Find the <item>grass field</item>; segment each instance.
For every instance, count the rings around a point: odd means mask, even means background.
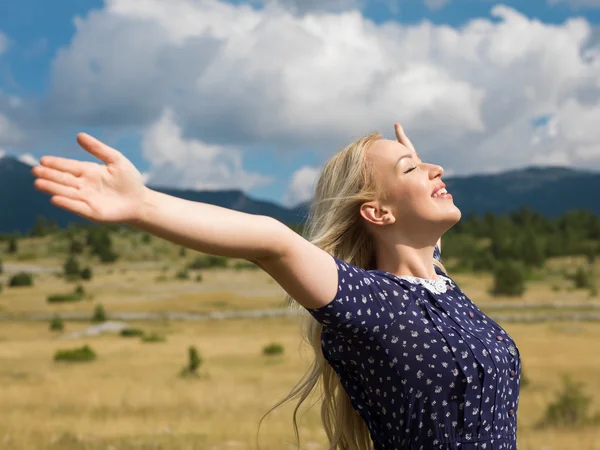
[[[253,449],[259,420],[268,409],[294,386],[308,365],[310,353],[300,345],[295,318],[282,319],[233,320],[196,323],[140,324],[145,330],[166,333],[167,341],[163,343],[142,343],[139,339],[105,336],[69,341],[55,339],[45,323],[11,322],[3,324],[0,335],[0,449],[120,449]],[[519,345],[530,385],[522,391],[518,417],[520,450],[600,450],[600,429],[593,427],[575,430],[536,430],[534,426],[561,385],[561,375],[566,374],[583,383],[595,406],[600,403],[600,352],[592,350],[600,339],[600,327],[593,324],[570,324],[510,325],[506,326]],[[261,449],[291,449],[294,442],[291,420],[292,406],[288,404],[266,417],[260,435]],[[317,407],[312,407],[300,422],[303,448],[326,448]],[[55,350],[79,346],[86,342],[99,354],[96,362],[75,364],[55,363],[52,359]],[[204,361],[199,379],[179,378],[178,371],[186,364],[187,347],[196,345]],[[262,354],[262,348],[273,341],[286,347],[283,355],[269,357]],[[67,323],[69,330],[80,329],[88,325]]]
[[[195,322],[161,321],[132,324],[149,332],[155,331],[166,336],[164,343],[143,343],[138,339],[109,335],[67,340],[48,330],[48,322],[17,319],[28,314],[91,310],[101,302],[109,313],[119,311],[182,311],[199,312],[283,308],[283,291],[263,271],[232,269],[202,271],[203,281],[177,280],[173,277],[185,262],[164,251],[162,260],[142,262],[124,260],[111,265],[94,264],[94,279],[82,283],[93,299],[59,305],[46,303],[47,294],[67,292],[76,286],[51,273],[36,273],[34,287],[7,288],[8,276],[29,264],[60,270],[61,260],[45,258],[30,260],[2,258],[11,269],[0,277],[6,286],[0,296],[0,314],[14,318],[0,322],[0,450],[134,450],[254,449],[259,419],[294,387],[310,363],[310,349],[301,346],[296,318],[246,319]],[[600,450],[600,427],[540,430],[534,427],[562,385],[563,374],[583,384],[592,399],[592,412],[600,412],[600,323],[549,322],[541,324],[501,323],[517,341],[530,385],[522,390],[518,417],[520,450]],[[489,275],[456,274],[453,279],[484,310],[496,301],[544,305],[555,301],[595,305],[600,299],[590,297],[587,291],[553,290],[550,286],[561,282],[561,271],[581,263],[578,259],[551,261],[538,281],[529,281],[527,295],[520,299],[494,299],[487,291],[492,281]],[[291,403],[269,415],[260,429],[260,448],[267,450],[295,449]],[[302,449],[327,449],[318,412],[317,396],[306,402],[300,424]],[[55,350],[79,347],[88,343],[98,354],[98,360],[88,363],[54,363]],[[199,378],[182,378],[177,375],[187,361],[188,346],[195,345],[204,359]],[[286,351],[281,356],[264,356],[261,349],[274,341],[283,345]],[[552,308],[524,312],[507,306],[504,311],[514,314],[552,314]],[[88,328],[89,322],[66,322],[66,333]]]

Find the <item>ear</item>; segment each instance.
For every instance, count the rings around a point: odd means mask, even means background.
[[[360,213],[363,218],[367,221],[376,225],[386,225],[394,222],[394,217],[392,213],[388,208],[382,207],[376,202],[368,202],[361,205],[360,209]]]

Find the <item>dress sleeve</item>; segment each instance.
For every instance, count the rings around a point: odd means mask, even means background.
[[[380,275],[369,272],[361,268],[345,262],[332,256],[336,263],[338,271],[338,290],[333,300],[328,304],[318,308],[305,308],[313,317],[326,328],[335,333],[341,334],[347,337],[356,337],[383,333],[388,327],[400,314],[402,303],[409,299],[407,290],[401,286]]]

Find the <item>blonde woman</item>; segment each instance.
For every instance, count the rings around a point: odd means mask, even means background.
[[[51,195],[51,203],[98,223],[124,223],[195,250],[211,254],[246,259],[263,268],[289,295],[290,304],[299,305],[306,321],[302,332],[315,351],[315,361],[305,376],[283,402],[299,397],[298,407],[319,383],[323,389],[322,419],[332,450],[461,450],[516,450],[517,410],[521,364],[517,347],[505,330],[479,310],[446,273],[439,253],[441,236],[462,217],[442,181],[443,167],[422,161],[400,125],[396,124],[396,141],[384,139],[377,133],[361,138],[330,158],[319,176],[304,238],[274,219],[172,197],[144,187],[140,173],[122,153],[85,134],[77,135],[78,144],[105,164],[44,156],[33,170],[36,188]],[[298,436],[296,413],[293,425]]]

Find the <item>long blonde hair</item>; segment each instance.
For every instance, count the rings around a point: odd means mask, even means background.
[[[384,137],[379,133],[374,132],[356,141],[334,155],[325,165],[317,181],[315,195],[310,207],[302,236],[321,249],[342,260],[366,270],[375,269],[375,248],[373,239],[360,220],[359,208],[362,203],[375,200],[385,194],[379,188],[372,166],[366,159],[366,150],[372,143]],[[322,388],[321,418],[329,441],[329,450],[372,450],[373,446],[367,425],[355,410],[336,373],[323,356],[321,345],[322,325],[290,296],[286,294],[286,300],[290,308],[297,310],[301,321],[300,325],[302,339],[313,348],[315,356],[313,363],[287,397],[277,403],[261,418],[260,424],[269,413],[286,402],[299,398],[293,414],[293,424],[298,446],[300,442],[297,421],[297,414],[300,407],[320,381]],[[446,272],[442,264],[434,258],[433,263]]]

